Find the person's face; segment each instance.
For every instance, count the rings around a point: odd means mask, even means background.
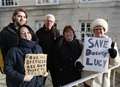
[[[104,31],[105,32],[103,27],[101,26],[98,26],[94,27],[94,33],[95,37],[102,37],[104,35]]]
[[[47,18],[45,21],[45,23],[46,29],[47,27],[50,31],[51,29],[54,24],[56,22],[50,19],[52,18],[48,17]]]
[[[16,25],[20,26],[26,24],[27,22],[27,18],[25,13],[21,11],[19,12],[18,13],[18,14],[14,16],[14,18]]]
[[[64,32],[64,37],[66,41],[72,41],[74,38],[74,34],[72,30],[67,30],[69,31]]]
[[[22,27],[20,30],[20,36],[22,39],[31,40],[32,40],[32,36],[28,29],[26,27]]]

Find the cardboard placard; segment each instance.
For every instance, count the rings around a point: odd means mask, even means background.
[[[44,76],[47,72],[47,54],[26,54],[25,59],[25,65],[24,63],[25,70],[25,74],[28,75],[39,76],[40,75]]]
[[[111,46],[112,40],[111,42],[111,38],[103,38],[89,37],[85,37],[84,53],[83,63],[84,67],[85,65],[84,70],[92,71],[101,72],[106,72],[108,69],[109,59],[109,55],[108,50]]]

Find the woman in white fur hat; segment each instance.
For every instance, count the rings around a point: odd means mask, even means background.
[[[109,38],[111,38],[109,36],[105,35],[107,33],[108,29],[108,25],[107,21],[101,18],[97,18],[99,19],[94,20],[92,23],[91,27],[93,34],[94,37]],[[85,87],[110,87],[110,76],[111,70],[107,70],[109,71],[106,73],[104,73],[104,77],[103,79],[103,74],[102,73],[97,77],[92,80],[86,82]],[[108,50],[110,57],[110,61],[109,65],[112,64],[112,65],[118,63],[119,61],[119,55],[116,43],[114,41],[113,43],[112,41],[111,46]]]

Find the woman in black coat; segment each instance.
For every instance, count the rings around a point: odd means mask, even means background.
[[[35,54],[40,53],[42,53],[42,50],[40,46],[38,44],[37,46],[36,39],[35,35],[30,27],[26,25],[22,25],[19,29],[18,33],[19,37],[18,35],[19,38],[18,45],[19,46],[11,48],[8,52],[7,57],[5,70],[6,72],[6,77],[7,87],[43,87],[44,85],[43,83],[44,77],[40,76],[25,75],[24,60],[25,62],[25,55],[29,53],[34,53],[32,54],[37,53]]]
[[[55,47],[54,50],[53,56],[54,54],[54,59],[53,64],[54,62],[54,67],[52,68],[54,68],[51,74],[54,87],[59,87],[74,81],[81,78],[81,70],[83,67],[83,66],[80,62],[76,67],[75,64],[76,60],[80,57],[83,47],[82,43],[80,43],[80,41],[75,38],[75,33],[73,29],[70,25],[66,26],[65,27],[63,33],[63,37],[61,37],[57,40],[55,45],[53,46]]]

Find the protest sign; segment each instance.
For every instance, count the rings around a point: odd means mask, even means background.
[[[46,65],[47,61],[47,55],[45,54],[26,54],[25,59],[25,65],[24,63],[25,70],[25,74],[28,75],[39,76],[40,75],[44,76],[47,72],[47,66],[46,68],[47,63]]]
[[[112,44],[111,38],[103,38],[89,37],[85,37],[84,53],[83,63],[84,67],[85,65],[84,70],[86,70],[100,72],[106,72],[108,70],[109,56],[108,50],[111,46],[111,42]]]

